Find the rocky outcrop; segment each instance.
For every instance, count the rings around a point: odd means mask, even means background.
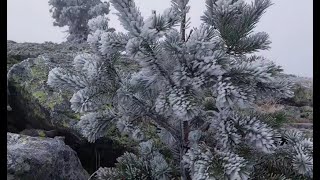
[[[9,115],[16,115],[12,120],[8,119],[9,123],[16,127],[21,131],[27,128],[42,129],[48,130],[55,129],[67,131],[78,137],[78,143],[85,142],[85,141],[79,134],[77,124],[81,116],[79,113],[75,113],[71,110],[69,101],[74,93],[62,90],[50,88],[46,83],[49,71],[55,67],[60,67],[64,68],[72,66],[72,61],[77,54],[85,52],[91,52],[86,48],[86,45],[71,45],[67,43],[58,44],[50,43],[39,44],[33,43],[16,43],[8,40],[8,46],[7,57],[29,57],[21,62],[13,65],[9,70],[7,75],[8,83],[8,87],[10,94],[8,98],[12,110]]]
[[[71,66],[71,63],[75,55],[82,52],[90,52],[89,48],[87,44],[77,44],[63,43],[59,44],[48,42],[42,44],[34,43],[16,43],[12,41],[7,41],[7,61],[10,65],[10,57],[22,62],[13,65],[9,70],[7,75],[9,91],[9,103],[12,109],[12,114],[21,114],[21,117],[15,119],[15,121],[25,122],[20,124],[26,124],[34,128],[45,129],[64,129],[68,130],[75,129],[75,125],[80,118],[80,114],[74,114],[70,109],[69,99],[71,98],[72,93],[60,93],[56,90],[49,88],[46,84],[48,72],[55,67],[66,67]],[[26,128],[24,127],[19,127],[20,131]]]
[[[69,101],[71,94],[55,92],[46,85],[47,75],[50,69],[56,66],[61,66],[66,65],[70,57],[65,56],[65,59],[58,59],[64,62],[53,62],[48,58],[45,57],[31,58],[25,60],[20,63],[14,65],[8,72],[8,82],[10,95],[9,98],[9,102],[13,112],[19,112],[22,116],[18,120],[23,122],[11,122],[14,124],[27,124],[33,128],[46,129],[66,129],[78,136],[76,124],[80,118],[80,114],[74,114],[70,109]],[[80,136],[78,140],[82,140]]]
[[[86,171],[81,165],[80,161],[77,156],[75,151],[65,144],[61,139],[57,138],[50,138],[34,137],[10,133],[7,133],[7,175],[8,179],[20,180],[43,179],[48,179],[56,180],[60,179],[77,180],[86,180],[89,178],[89,174]]]
[[[83,51],[90,51],[89,45],[85,43],[81,44],[74,44],[66,42],[64,42],[60,44],[50,42],[46,42],[41,44],[37,43],[17,43],[13,41],[8,40],[7,43],[7,70],[13,65],[24,60],[28,58],[35,58],[39,56],[44,54],[53,55],[58,53],[59,54],[64,54],[77,53]]]
[[[12,66],[8,72],[8,87],[10,94],[8,99],[13,111],[8,112],[8,122],[9,130],[16,133],[26,129],[58,130],[62,136],[65,136],[65,142],[72,148],[77,151],[79,158],[86,169],[91,173],[96,169],[95,164],[96,158],[94,154],[99,154],[102,166],[111,166],[115,162],[117,157],[121,155],[127,148],[123,146],[128,142],[122,143],[124,139],[116,132],[96,142],[96,144],[91,144],[84,138],[80,135],[77,125],[81,116],[79,113],[75,113],[71,110],[69,101],[73,93],[62,91],[48,87],[46,83],[48,74],[51,69],[55,67],[67,67],[71,66],[74,56],[82,51],[75,53],[72,51],[54,51],[49,53],[45,53],[37,57],[26,59],[19,63]],[[99,146],[98,153],[96,147]]]

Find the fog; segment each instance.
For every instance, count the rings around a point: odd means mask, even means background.
[[[270,7],[259,22],[255,31],[264,31],[268,33],[272,42],[271,49],[260,53],[283,67],[286,73],[309,77],[313,77],[313,4],[312,0],[306,0],[302,1],[294,0],[273,0],[274,5]],[[41,43],[46,41],[50,41],[59,43],[65,41],[67,35],[65,32],[67,28],[53,27],[53,20],[49,11],[50,8],[47,0],[8,0],[7,13],[7,39],[19,42],[36,42]],[[141,11],[142,15],[146,16],[150,14],[152,10],[162,11],[166,8],[170,6],[170,0],[135,0]],[[189,15],[192,22],[190,27],[196,27],[201,24],[200,17],[204,11],[205,5],[204,0],[190,0],[191,9]],[[123,29],[118,21],[116,16],[111,13],[115,13],[114,9],[111,9],[110,21],[110,25],[119,31],[123,31]]]

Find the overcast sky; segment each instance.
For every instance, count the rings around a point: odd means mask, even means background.
[[[313,77],[313,4],[312,0],[273,0],[274,5],[269,8],[257,26],[256,31],[264,31],[268,33],[272,42],[270,50],[261,52],[261,54],[277,63],[283,67],[286,73],[309,77]],[[54,27],[52,24],[53,21],[49,12],[48,0],[8,0],[7,11],[7,39],[19,42],[36,42],[41,43],[46,41],[50,41],[59,43],[66,40],[65,28]],[[144,17],[150,14],[153,9],[161,12],[166,8],[170,6],[170,0],[135,0]],[[191,27],[196,27],[200,25],[200,17],[204,11],[205,5],[204,0],[190,0],[191,9],[189,15],[191,18]],[[120,31],[124,31],[117,19],[114,15],[109,15],[110,19],[110,25]],[[114,8],[110,12],[115,13]]]

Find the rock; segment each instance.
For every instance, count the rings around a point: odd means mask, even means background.
[[[94,153],[92,153],[92,149],[94,149],[95,144],[89,144],[86,139],[81,136],[77,124],[82,116],[78,113],[75,113],[71,110],[69,101],[74,93],[70,92],[62,91],[48,87],[46,83],[49,71],[55,67],[71,67],[73,59],[76,54],[71,51],[63,51],[61,52],[49,53],[41,55],[35,58],[29,58],[19,63],[14,65],[10,68],[7,76],[8,78],[8,85],[10,94],[8,99],[12,110],[9,112],[12,117],[7,120],[11,125],[21,131],[28,128],[32,129],[57,130],[64,133],[59,135],[65,136],[65,143],[78,152],[78,155],[84,167],[90,169],[96,163],[86,158],[96,159]],[[111,166],[122,153],[128,149],[123,146],[123,139],[117,132],[100,139],[103,143],[107,142],[100,151],[101,158],[109,156],[104,162],[100,161],[102,166]],[[114,152],[110,157],[110,152]]]
[[[64,129],[68,130],[76,136],[79,136],[78,141],[84,141],[77,132],[76,123],[80,120],[80,115],[71,112],[69,100],[72,94],[64,93],[60,93],[51,89],[46,85],[47,75],[50,69],[56,66],[55,63],[44,57],[39,57],[37,58],[30,58],[14,65],[8,72],[8,82],[10,95],[9,98],[9,103],[13,111],[20,114],[21,116],[19,124],[30,124],[33,128],[40,129]],[[66,55],[64,61],[59,64],[60,66],[65,65],[72,57]]]
[[[35,58],[43,54],[54,54],[61,53],[59,54],[73,53],[77,53],[81,51],[89,51],[89,45],[85,43],[81,44],[75,44],[66,42],[59,44],[50,42],[46,42],[41,44],[37,43],[17,43],[13,41],[8,40],[7,43],[7,70],[13,65],[24,60],[28,58]]]
[[[75,151],[74,151],[62,141],[57,138],[49,138],[33,137],[11,133],[7,133],[7,177],[10,179],[20,180],[39,179],[49,179],[56,180],[60,179],[77,180],[87,180],[89,177],[89,175],[84,169],[81,165],[80,161],[77,156]]]
[[[84,48],[83,47],[81,52],[81,46],[77,45],[46,43],[42,44],[30,43],[17,43],[10,41],[8,41],[9,46],[7,54],[12,57],[14,56],[25,57],[29,54],[36,56],[42,52],[43,54],[38,56],[38,57],[26,59],[19,63],[12,66],[9,70],[7,77],[8,81],[9,97],[8,96],[9,103],[12,109],[11,114],[16,114],[20,118],[12,118],[12,124],[25,125],[29,125],[34,129],[39,129],[50,130],[55,129],[68,131],[79,138],[75,140],[80,143],[86,143],[85,139],[81,137],[77,125],[80,119],[81,115],[80,113],[75,113],[71,110],[69,101],[74,93],[50,88],[47,84],[48,74],[50,70],[56,67],[60,67],[64,68],[71,67],[74,57],[79,53],[89,51]],[[19,127],[20,132],[27,127]],[[72,50],[68,49],[73,46]]]

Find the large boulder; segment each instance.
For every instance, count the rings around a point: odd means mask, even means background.
[[[17,43],[8,39],[7,44],[7,71],[9,71],[12,66],[29,58],[36,58],[40,55],[44,54],[48,57],[53,57],[66,59],[70,59],[75,54],[82,51],[90,52],[89,45],[85,43],[81,44],[74,44],[65,42],[60,44],[50,42],[46,42],[41,44],[37,43]],[[23,115],[19,116],[20,113],[16,111],[11,113],[12,109],[11,106],[7,103],[8,118],[9,120],[10,132],[16,132],[15,126],[10,123],[14,121],[18,118],[21,121],[23,121]],[[34,71],[31,73],[41,73]],[[25,76],[22,73],[21,76]],[[36,75],[41,75],[39,74],[33,74]],[[10,99],[10,96],[7,98]]]
[[[41,44],[31,43],[16,43],[11,41],[7,41],[10,46],[6,54],[11,57],[30,57],[19,63],[13,65],[9,70],[7,74],[9,94],[8,100],[12,110],[9,114],[16,116],[7,122],[21,131],[26,128],[43,129],[48,130],[55,129],[67,131],[79,138],[74,142],[84,143],[86,140],[80,136],[77,124],[80,120],[81,114],[75,113],[71,110],[69,101],[74,93],[51,88],[46,84],[50,70],[56,67],[68,68],[72,66],[73,59],[77,54],[85,52],[90,53],[89,48],[85,45],[72,45],[65,43],[60,44],[48,43]]]
[[[68,146],[60,139],[58,137],[54,138],[50,138],[34,137],[10,133],[7,133],[7,178],[17,180],[46,179],[59,180],[57,179],[74,180],[86,180],[89,178],[89,174],[86,171],[81,165],[81,163],[77,156],[76,152]]]
[[[74,56],[84,51],[89,52],[85,49],[76,53],[72,51],[66,51],[45,53],[34,58],[28,58],[19,63],[12,66],[8,72],[8,87],[10,94],[8,99],[13,111],[8,112],[8,122],[11,132],[18,132],[27,129],[57,130],[62,133],[61,135],[66,137],[65,142],[72,148],[77,151],[80,159],[85,168],[91,173],[96,169],[95,164],[96,158],[94,154],[97,149],[96,146],[99,145],[99,157],[101,160],[101,166],[109,166],[113,165],[117,157],[130,148],[132,144],[127,138],[123,137],[113,128],[113,132],[106,132],[106,136],[98,141],[94,144],[88,144],[87,140],[81,136],[77,125],[81,115],[72,111],[70,107],[70,100],[73,93],[50,88],[46,83],[49,71],[55,67],[71,67]],[[92,158],[89,162],[88,158]]]
[[[64,129],[68,130],[78,136],[76,125],[80,118],[80,114],[76,114],[71,111],[69,100],[72,94],[65,92],[61,93],[53,90],[45,84],[49,70],[56,66],[67,66],[68,62],[72,57],[64,56],[66,58],[58,59],[64,62],[51,62],[57,59],[52,59],[42,56],[44,57],[30,58],[12,66],[8,73],[8,86],[10,94],[9,99],[9,103],[12,108],[12,113],[15,114],[19,113],[22,117],[14,119],[20,122],[8,122],[10,123],[24,125],[28,125],[34,128],[45,129]],[[22,131],[25,127],[19,127]],[[82,140],[80,136],[78,140]]]

